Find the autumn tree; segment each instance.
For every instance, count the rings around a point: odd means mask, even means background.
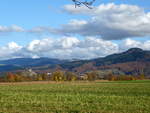
[[[42,73],[44,74],[41,74],[43,80],[49,80],[49,77],[47,73]]]
[[[63,71],[56,71],[52,73],[51,79],[54,81],[64,81],[65,80],[65,76]]]
[[[71,72],[66,72],[65,75],[65,79],[68,81],[73,81],[77,80],[77,75],[75,73]]]
[[[8,82],[15,82],[15,75],[13,73],[9,72],[8,74],[7,72],[6,78]]]
[[[87,80],[92,81],[96,80],[97,78],[98,80],[98,73],[95,71],[91,71],[93,72],[88,72],[87,75]]]
[[[15,79],[15,82],[20,82],[25,81],[25,80],[23,76],[18,74],[16,74],[14,75]]]
[[[41,74],[37,74],[39,75],[36,75],[36,79],[37,81],[41,81],[44,80]]]
[[[145,75],[144,74],[140,74],[139,79],[143,80],[144,78],[145,80]]]
[[[116,80],[116,76],[115,76],[111,73],[107,75],[106,79],[110,81],[115,81]]]

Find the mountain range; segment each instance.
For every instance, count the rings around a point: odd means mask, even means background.
[[[0,72],[6,72],[11,71],[22,70],[26,68],[32,68],[36,70],[41,70],[54,69],[59,68],[63,70],[67,70],[72,71],[78,73],[83,73],[88,71],[97,70],[112,70],[116,69],[127,74],[134,74],[145,73],[148,77],[150,74],[150,51],[146,51],[138,48],[132,48],[124,52],[110,55],[102,58],[98,58],[89,60],[77,60],[73,61],[67,60],[63,60],[47,58],[40,58],[36,59],[28,58],[22,58],[12,59],[0,61]]]
[[[67,60],[52,59],[50,58],[39,58],[35,59],[31,58],[15,58],[17,59],[2,60],[0,62],[0,71],[2,72],[13,71],[18,70],[22,70],[27,68],[42,67],[44,66],[53,67],[56,65],[61,64],[67,62]]]

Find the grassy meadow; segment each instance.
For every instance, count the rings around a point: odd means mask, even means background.
[[[61,82],[57,83],[53,82],[49,82],[41,83],[43,82],[35,83],[26,83],[0,84],[0,113],[150,113],[150,81],[146,80],[142,81],[137,81],[109,82],[100,81],[94,82]]]

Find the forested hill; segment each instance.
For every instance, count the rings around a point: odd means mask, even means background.
[[[82,60],[70,62],[62,64],[61,63],[61,67],[65,68],[66,69],[81,73],[82,72],[93,70],[102,70],[113,69],[117,69],[122,71],[126,73],[139,72],[144,70],[146,73],[150,75],[150,51],[146,51],[138,48],[133,48],[121,53],[115,54],[110,55],[103,58],[99,58],[90,60]]]
[[[42,68],[43,71],[45,66],[47,68],[45,69],[52,68],[61,67],[61,69],[72,71],[80,73],[93,70],[97,70],[114,69],[118,69],[125,72],[131,72],[143,70],[147,73],[149,74],[150,60],[150,51],[146,51],[138,48],[133,48],[121,53],[115,54],[110,55],[102,58],[98,58],[89,60],[75,60],[77,61],[61,60],[57,59],[43,58],[34,59],[30,58],[23,58],[13,59],[2,61],[0,61],[0,71],[8,71],[26,68],[34,68],[38,67],[38,69]]]

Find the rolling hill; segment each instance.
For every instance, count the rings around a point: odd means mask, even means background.
[[[146,51],[138,48],[132,48],[124,52],[116,54],[113,54],[102,58],[98,58],[89,60],[80,60],[74,61],[64,60],[45,58],[40,58],[36,59],[28,58],[10,59],[11,60],[0,61],[0,64],[4,64],[0,66],[0,71],[9,71],[26,68],[32,68],[40,70],[44,70],[44,69],[60,67],[62,69],[72,71],[78,73],[83,73],[88,71],[97,70],[112,70],[116,69],[123,72],[127,74],[133,74],[146,73],[149,77],[150,73],[150,51]],[[36,68],[37,67],[39,68]]]
[[[148,75],[150,75],[150,51],[146,51],[138,48],[132,48],[127,51],[121,53],[115,54],[110,55],[103,58],[99,58],[90,60],[82,60],[70,62],[62,64],[61,63],[61,67],[63,67],[65,69],[77,72],[78,73],[83,73],[87,71],[96,70],[105,70],[112,69],[110,70],[116,69],[125,72],[127,74],[137,74],[145,72]]]
[[[0,67],[0,71],[7,71],[18,70],[27,68],[40,67],[47,66],[51,67],[55,67],[55,65],[61,64],[67,62],[67,60],[52,59],[50,58],[39,58],[35,59],[31,58],[15,58],[17,59],[12,59],[0,61],[1,66]]]

